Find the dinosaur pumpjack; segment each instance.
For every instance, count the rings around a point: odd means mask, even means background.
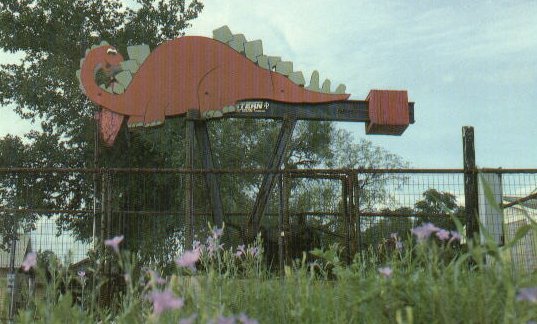
[[[210,118],[221,117],[225,114],[229,117],[279,118],[276,110],[280,110],[280,115],[296,113],[298,119],[369,121],[362,118],[353,120],[352,115],[370,108],[364,102],[347,100],[350,95],[343,93],[344,86],[338,87],[337,93],[329,93],[329,81],[325,81],[322,89],[313,83],[318,81],[318,72],[313,72],[311,85],[305,88],[302,73],[285,70],[286,65],[279,58],[262,55],[244,55],[233,46],[229,46],[237,39],[232,35],[228,43],[200,36],[184,36],[161,44],[151,54],[141,58],[134,53],[135,59],[126,61],[114,47],[105,43],[88,51],[81,63],[80,77],[81,87],[88,98],[102,108],[97,117],[101,126],[101,134],[106,144],[112,145],[125,117],[129,127],[162,125],[166,117],[183,115],[190,110],[198,110],[202,117]],[[377,124],[386,124],[391,130],[383,130],[387,134],[400,134],[411,121],[412,115],[405,91],[376,91],[374,99],[379,110],[365,117],[378,117]],[[108,85],[97,85],[96,74],[100,70],[111,79]],[[300,107],[309,104],[310,108],[303,107],[303,116],[290,106]],[[336,116],[328,111],[337,109],[346,111]],[[264,115],[271,106],[275,112]],[[247,52],[249,43],[243,45]],[[254,56],[254,62],[247,56]],[[374,132],[375,127],[367,127]],[[382,129],[375,132],[383,133]]]
[[[129,60],[124,60],[123,56],[113,47],[104,42],[86,52],[86,57],[81,62],[81,70],[77,71],[82,90],[90,100],[102,108],[96,115],[101,136],[105,144],[111,146],[126,117],[128,127],[153,126],[162,124],[166,117],[187,115],[187,128],[188,146],[193,145],[192,138],[196,136],[203,153],[203,169],[214,169],[205,119],[226,117],[235,118],[266,118],[283,120],[282,127],[268,166],[272,170],[280,170],[285,149],[290,139],[297,120],[312,120],[366,122],[366,134],[401,135],[410,123],[414,122],[414,106],[408,99],[406,91],[372,90],[365,100],[349,100],[350,95],[345,93],[345,86],[339,85],[334,92],[330,92],[330,81],[326,80],[320,88],[318,72],[314,71],[307,87],[301,72],[293,71],[291,62],[282,61],[280,57],[267,56],[262,53],[261,41],[247,42],[242,34],[233,35],[226,25],[213,32],[214,39],[196,36],[186,36],[163,43],[151,53],[147,45],[128,47]],[[276,174],[267,172],[263,179],[247,226],[250,238],[259,231],[259,224],[271,191],[275,184]],[[218,181],[216,175],[209,172],[206,177],[215,224],[221,226],[223,219],[223,210]],[[102,71],[108,80],[107,84],[98,85],[96,75]],[[192,150],[187,148],[187,169],[192,167]],[[193,224],[191,208],[187,206],[187,221]],[[192,202],[192,190],[187,191],[186,202]],[[192,232],[186,241],[192,242]]]

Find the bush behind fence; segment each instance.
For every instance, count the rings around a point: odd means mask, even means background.
[[[425,222],[431,222],[440,227],[455,230],[453,216],[466,224],[465,172],[459,169],[335,170],[213,170],[157,169],[21,169],[0,169],[0,210],[1,226],[0,278],[6,278],[12,264],[17,270],[26,252],[37,251],[52,253],[66,265],[83,265],[90,251],[99,251],[104,240],[117,235],[125,235],[124,248],[135,251],[144,264],[165,267],[173,263],[173,258],[191,243],[189,233],[197,240],[206,237],[209,222],[214,224],[214,198],[211,194],[208,175],[214,176],[219,188],[225,232],[225,242],[229,247],[245,243],[252,238],[252,214],[263,178],[269,175],[276,177],[275,185],[270,188],[259,228],[265,242],[267,262],[275,268],[284,260],[300,257],[302,252],[336,243],[342,247],[347,259],[364,250],[381,247],[388,242],[392,233],[406,238],[411,228]],[[503,219],[501,226],[488,226],[500,240],[510,240],[519,227],[537,218],[537,201],[534,196],[537,186],[537,170],[499,170],[480,170],[485,173],[499,175],[501,190],[501,212]],[[529,232],[512,250],[509,257],[521,268],[532,272],[537,266],[536,238]],[[283,244],[282,255],[279,251],[279,244]]]

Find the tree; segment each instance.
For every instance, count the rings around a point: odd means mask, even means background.
[[[369,246],[378,246],[382,243],[390,242],[390,234],[397,233],[400,238],[405,239],[409,235],[411,229],[421,224],[429,222],[441,228],[449,230],[458,230],[452,217],[457,218],[463,225],[465,216],[464,207],[458,205],[455,194],[447,192],[441,192],[433,188],[431,188],[422,193],[423,198],[415,203],[413,209],[408,207],[402,207],[395,209],[384,208],[381,212],[384,216],[376,218],[374,222],[366,225],[361,236],[361,248],[365,249]]]
[[[0,5],[0,44],[2,50],[13,53],[20,53],[24,56],[19,64],[5,64],[0,67],[0,103],[4,109],[10,104],[22,118],[41,122],[41,131],[28,134],[25,143],[18,138],[6,137],[0,140],[0,166],[32,167],[94,167],[94,126],[93,115],[97,108],[81,93],[75,74],[86,49],[105,39],[123,52],[128,45],[144,43],[153,48],[165,40],[181,36],[191,20],[196,18],[203,8],[201,1],[172,0],[168,1],[136,0],[136,8],[123,8],[121,0],[45,0],[41,1],[23,0],[1,0]],[[10,205],[17,204],[17,208],[44,208],[52,203],[56,209],[85,208],[92,205],[93,180],[91,176],[1,174],[2,189],[9,191],[11,198],[18,196],[18,200],[10,199]],[[131,140],[125,140],[127,134],[123,134],[123,141],[100,158],[101,166],[115,166],[157,164],[162,160],[162,154],[148,154],[146,135],[139,134],[132,136]],[[91,238],[91,221],[72,221],[71,215],[60,215],[59,226],[74,230],[80,239]],[[18,213],[16,223],[31,224],[36,220],[36,214]],[[31,188],[31,201],[22,200],[23,191]],[[133,161],[120,155],[126,151],[135,157]],[[25,188],[21,188],[20,180],[25,178]],[[12,152],[17,152],[16,157],[12,157]],[[2,199],[10,198],[3,194]],[[14,181],[20,181],[16,187]],[[3,235],[5,241],[9,235]]]
[[[0,166],[76,168],[106,167],[157,168],[184,166],[184,118],[169,118],[162,127],[131,132],[123,127],[112,149],[95,145],[95,123],[93,117],[97,109],[81,92],[75,74],[87,48],[104,40],[115,46],[119,52],[126,53],[126,46],[145,43],[153,49],[165,40],[181,36],[191,20],[196,18],[204,6],[200,1],[162,0],[137,0],[136,8],[123,8],[121,0],[70,0],[16,1],[0,0],[0,46],[5,51],[23,53],[21,63],[0,66],[0,105],[12,105],[21,118],[41,121],[41,131],[28,134],[27,141],[12,137],[0,138]],[[95,197],[104,204],[101,194],[106,190],[112,198],[110,224],[98,213],[94,227],[89,214],[49,213],[17,213],[15,227],[23,223],[31,227],[40,216],[57,217],[59,228],[73,231],[80,240],[91,240],[94,228],[97,233],[111,224],[116,230],[106,235],[126,234],[126,247],[155,262],[164,255],[171,256],[183,236],[184,190],[184,175],[160,173],[156,174],[135,174],[115,173],[108,175],[79,172],[75,173],[58,173],[0,174],[0,186],[6,190],[2,195],[14,208],[90,210]],[[363,140],[355,143],[348,133],[337,129],[332,122],[298,122],[285,161],[286,168],[326,167],[400,167],[404,165],[400,158]],[[216,167],[239,169],[244,168],[262,168],[266,166],[279,130],[280,121],[227,119],[208,123]],[[224,205],[227,212],[250,211],[261,180],[260,174],[220,175]],[[310,209],[328,202],[335,209],[339,208],[338,196],[331,196],[334,183],[324,183],[308,188],[311,184],[294,184],[297,204]],[[197,228],[204,228],[209,218],[208,198],[201,175],[195,177],[196,198]],[[383,198],[383,177],[368,174],[361,183],[365,203]],[[324,194],[314,201],[306,197],[312,189]],[[277,201],[272,199],[267,210],[277,209]],[[336,231],[338,224],[318,222]],[[229,217],[225,222],[242,224]],[[275,220],[265,217],[268,225]],[[152,244],[143,244],[150,239]]]
[[[427,190],[422,194],[423,199],[415,203],[415,207],[418,218],[418,223],[430,222],[441,228],[452,230],[457,230],[455,223],[451,217],[456,217],[463,225],[465,222],[465,211],[464,207],[457,204],[456,196],[448,192],[440,192],[432,188]]]

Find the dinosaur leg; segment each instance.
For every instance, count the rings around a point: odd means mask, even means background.
[[[144,124],[144,118],[143,116],[133,115],[129,117],[127,124],[129,128],[131,128],[142,127]]]
[[[147,127],[157,126],[164,123],[165,116],[165,112],[167,104],[161,100],[163,98],[160,97],[156,98],[152,98],[149,102],[146,108],[144,119],[144,126]]]

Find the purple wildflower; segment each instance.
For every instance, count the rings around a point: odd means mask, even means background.
[[[24,271],[27,272],[32,268],[36,266],[37,262],[37,255],[35,252],[31,252],[27,254],[22,264],[21,265]]]
[[[196,271],[195,265],[198,261],[200,258],[200,251],[201,250],[198,249],[194,250],[188,250],[183,253],[183,255],[176,260],[177,265],[191,269],[192,271]]]
[[[109,246],[110,247],[117,253],[119,253],[119,244],[123,241],[124,237],[124,235],[120,235],[122,236],[117,236],[111,239],[110,239],[104,241],[105,246]]]
[[[193,243],[193,250],[201,250],[203,248],[200,241],[196,240],[194,240]]]
[[[379,268],[378,271],[384,278],[388,278],[392,276],[393,272],[393,270],[389,267],[382,267],[384,268]]]
[[[162,285],[166,284],[166,280],[164,278],[160,277],[160,275],[156,272],[152,270],[149,270],[148,273],[150,274],[151,278],[151,279],[154,283]]]
[[[442,229],[440,229],[437,233],[436,231],[436,236],[442,241],[449,239],[450,233],[449,231]]]
[[[395,246],[397,250],[401,251],[403,248],[403,242],[399,240],[398,239],[395,243]]]
[[[252,247],[248,249],[248,253],[252,256],[255,257],[257,256],[259,252],[259,248],[257,247]]]
[[[215,240],[216,239],[220,238],[223,234],[223,228],[217,228],[215,227],[212,231],[212,236]]]
[[[168,290],[161,291],[153,291],[148,298],[153,302],[153,310],[154,314],[159,315],[164,311],[170,309],[179,309],[183,307],[184,303],[184,299],[175,297],[172,291]]]
[[[461,237],[460,233],[459,233],[456,231],[451,231],[450,233],[452,237],[451,238],[449,242],[453,241],[454,240],[461,241],[462,237]]]
[[[226,317],[222,315],[220,315],[217,319],[215,323],[214,321],[211,323],[224,324],[234,324],[236,323],[236,319],[235,316]]]
[[[516,299],[518,301],[527,301],[533,303],[537,303],[537,287],[532,287],[530,288],[523,288],[519,289]]]
[[[181,319],[179,322],[179,324],[193,324],[195,321],[197,317],[197,313],[195,313],[193,314],[187,318]]]
[[[392,233],[390,234],[390,238],[395,244],[395,248],[400,251],[403,249],[403,244],[399,236],[398,237],[398,233]]]
[[[207,240],[206,245],[207,243],[207,250],[210,256],[213,256],[215,252],[219,250],[223,250],[223,245],[225,244],[218,244],[218,239],[216,239],[213,237],[208,237]]]
[[[248,318],[248,316],[246,314],[242,313],[238,316],[238,321],[243,324],[258,324],[259,322],[257,320]]]
[[[416,237],[418,241],[422,241],[425,240],[430,237],[431,234],[439,231],[440,229],[433,224],[431,223],[427,223],[412,229],[411,231]]]
[[[245,247],[245,245],[239,245],[237,248],[236,254],[235,252],[236,257],[241,257],[241,256],[246,254]]]

